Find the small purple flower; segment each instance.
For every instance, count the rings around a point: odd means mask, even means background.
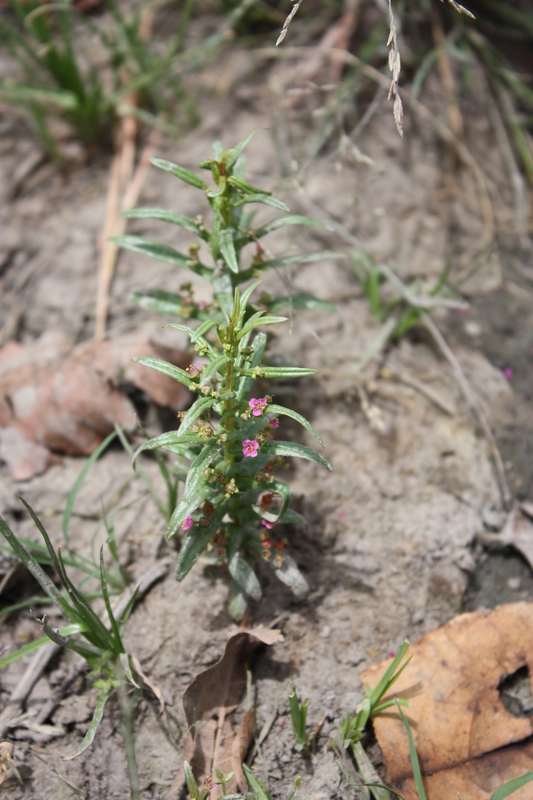
[[[274,524],[274,523],[267,521],[269,520],[263,519],[262,520],[262,525],[268,529],[272,529]]]
[[[200,301],[198,305],[199,309],[200,310],[202,311],[206,309],[206,302],[202,300],[203,301]]]
[[[269,421],[269,425],[274,428],[278,428],[279,426],[279,420],[276,418],[270,418]]]
[[[182,530],[187,531],[194,526],[194,522],[191,515],[189,515],[184,521],[182,525]]]
[[[259,448],[259,443],[255,440],[251,440],[247,439],[249,440],[244,440],[242,444],[243,448],[243,453],[244,457],[256,458]]]
[[[503,376],[506,380],[510,380],[513,378],[514,374],[514,370],[510,367],[505,367],[502,371]]]
[[[267,397],[261,398],[252,398],[249,402],[249,406],[253,409],[252,414],[254,416],[260,416],[266,407],[267,403]]]
[[[346,515],[345,512],[341,511],[338,514],[338,518],[342,520],[345,519]]]

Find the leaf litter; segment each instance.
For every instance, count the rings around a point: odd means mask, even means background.
[[[405,713],[411,727],[423,775],[428,800],[446,800],[457,795],[478,800],[488,800],[499,786],[533,769],[533,717],[518,717],[507,710],[500,695],[501,684],[520,669],[527,668],[530,679],[533,672],[533,604],[507,604],[492,611],[483,610],[460,615],[412,645],[412,662],[396,683],[395,695],[410,700],[410,707]],[[418,799],[410,760],[408,742],[402,722],[396,713],[388,712],[374,718],[375,732],[383,753],[388,783],[408,800]],[[386,661],[367,670],[360,675],[363,684],[375,685],[390,662]],[[525,787],[512,796],[518,800],[528,800],[532,789]]]
[[[197,675],[185,691],[182,702],[188,729],[184,737],[184,749],[183,760],[189,763],[199,786],[213,774],[216,766],[225,775],[234,772],[234,776],[227,784],[227,793],[231,794],[238,790],[247,793],[247,784],[242,768],[242,763],[255,735],[254,707],[247,710],[236,732],[228,718],[238,707],[247,682],[247,663],[253,651],[262,644],[271,645],[283,641],[283,636],[278,629],[270,629],[261,625],[250,629],[241,630],[227,640],[222,657],[213,665]],[[171,788],[171,797],[178,797],[185,780],[183,766],[179,771]],[[220,785],[215,785],[210,794],[211,800],[216,800],[223,795]]]

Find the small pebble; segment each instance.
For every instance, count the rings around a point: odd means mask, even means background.
[[[516,577],[512,577],[508,579],[507,584],[510,590],[517,591],[521,588],[521,578],[517,576]]]
[[[321,630],[320,633],[320,637],[325,639],[329,638],[329,637],[331,633],[331,629],[329,625],[325,625]]]

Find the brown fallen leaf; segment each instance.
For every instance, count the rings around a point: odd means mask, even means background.
[[[214,776],[215,765],[225,774],[234,771],[235,775],[227,785],[227,793],[247,792],[247,785],[241,765],[255,734],[255,723],[253,709],[247,711],[236,735],[227,717],[237,708],[246,685],[246,665],[251,654],[261,643],[270,645],[284,640],[280,630],[259,627],[241,631],[228,639],[221,659],[212,666],[198,675],[187,688],[183,696],[183,707],[188,727],[188,734],[185,739],[184,760],[188,761],[199,786],[206,778]],[[170,796],[175,797],[180,793],[184,780],[183,768],[181,768],[171,787]],[[222,796],[221,787],[215,785],[210,794],[211,800],[215,800]]]
[[[135,425],[135,408],[122,390],[129,385],[133,385],[149,394],[156,403],[179,410],[187,403],[188,392],[185,387],[168,377],[132,361],[135,354],[161,358],[182,367],[189,365],[190,357],[186,354],[152,342],[147,334],[127,335],[110,340],[86,342],[72,349],[71,343],[58,333],[46,333],[30,346],[11,342],[0,349],[0,459],[6,462],[14,479],[25,480],[43,471],[58,459],[56,453],[89,455],[117,424],[129,429]]]
[[[411,705],[405,712],[411,727],[422,770],[428,800],[449,800],[457,795],[470,800],[488,800],[493,792],[504,783],[533,769],[533,743],[529,738],[533,733],[533,719],[516,717],[506,710],[499,695],[498,688],[502,680],[526,665],[533,675],[533,604],[509,604],[492,611],[482,611],[461,615],[412,645],[412,661],[394,686],[395,696],[409,698]],[[410,762],[407,735],[396,712],[386,712],[375,717],[374,725],[387,770],[387,783],[410,800],[418,800]],[[360,677],[364,684],[374,687],[389,664],[390,660],[365,671]],[[513,800],[531,800],[531,788],[526,786],[513,795]]]

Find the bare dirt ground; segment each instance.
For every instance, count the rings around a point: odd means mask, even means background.
[[[275,721],[253,764],[268,782],[273,796],[286,797],[297,773],[303,776],[302,798],[345,797],[340,771],[327,744],[347,710],[353,711],[363,695],[358,673],[397,649],[405,637],[414,641],[462,611],[467,588],[484,554],[478,540],[483,531],[500,529],[506,517],[487,440],[470,409],[449,364],[424,327],[417,328],[356,375],[355,366],[374,341],[379,329],[347,261],[319,263],[267,278],[266,287],[284,282],[337,303],[338,314],[299,312],[292,315],[290,337],[277,336],[270,350],[319,371],[317,378],[279,389],[323,436],[332,474],[308,462],[294,464],[289,475],[299,510],[309,519],[309,529],[291,529],[289,549],[312,587],[309,599],[300,603],[264,571],[265,600],[250,609],[253,623],[278,621],[286,641],[258,653],[252,667],[258,729],[271,718]],[[532,425],[526,410],[531,397],[531,321],[526,322],[533,286],[523,269],[530,258],[511,235],[510,189],[488,120],[475,106],[465,110],[466,138],[482,154],[501,244],[488,251],[480,246],[487,228],[470,171],[458,167],[450,184],[450,155],[428,123],[408,113],[404,141],[395,134],[390,105],[384,99],[356,144],[371,163],[338,152],[335,139],[307,165],[302,143],[313,122],[310,105],[291,105],[286,91],[291,67],[236,50],[231,63],[239,78],[226,87],[214,68],[201,79],[216,86],[200,98],[201,125],[179,141],[162,140],[157,154],[194,170],[217,138],[229,147],[255,128],[270,126],[251,141],[246,154],[251,182],[276,191],[295,213],[310,213],[310,200],[361,241],[377,262],[388,262],[403,280],[436,278],[455,245],[454,282],[476,265],[480,267],[462,289],[473,308],[464,315],[440,309],[432,318],[445,335],[503,449],[512,492],[531,500]],[[123,511],[116,517],[119,554],[135,578],[159,561],[168,562],[169,570],[136,608],[126,634],[127,647],[163,692],[168,713],[160,720],[156,701],[145,693],[137,708],[136,739],[143,798],[163,798],[181,763],[183,720],[180,697],[194,676],[220,657],[226,639],[238,629],[226,611],[227,579],[223,573],[200,563],[181,585],[172,576],[177,548],[164,542],[164,520],[139,478],[132,476],[129,457],[118,447],[106,453],[90,472],[74,508],[72,542],[83,554],[98,550],[103,532],[92,542],[102,506],[121,488]],[[108,162],[104,157],[62,173],[44,161],[30,169],[36,143],[18,118],[10,113],[3,118],[0,151],[2,242],[2,321],[7,337],[29,342],[52,328],[79,342],[93,335],[97,255],[104,216]],[[22,728],[12,731],[16,764],[24,778],[23,788],[10,779],[1,789],[8,798],[68,798],[74,793],[53,770],[75,783],[87,800],[129,796],[117,705],[111,701],[92,748],[75,761],[60,761],[83,737],[97,697],[82,674],[49,721],[61,730],[50,738]],[[61,517],[69,491],[82,466],[83,460],[67,456],[41,476],[16,484],[1,466],[0,512],[18,533],[38,539],[15,494],[22,494],[44,521],[55,544],[61,542]],[[120,257],[111,304],[110,336],[144,327],[156,329],[165,321],[133,306],[128,296],[135,287],[161,287],[174,292],[188,276],[172,267],[124,252]],[[207,210],[200,193],[153,168],[144,186],[140,204],[168,207],[194,217]],[[301,697],[308,697],[311,725],[325,716],[316,752],[308,762],[294,754],[287,698],[294,683]],[[1,646],[17,647],[38,636],[38,627],[25,610],[1,621]],[[36,713],[68,671],[69,659],[57,656],[31,693],[26,711]],[[127,229],[185,249],[188,236],[178,228],[140,220]],[[349,249],[337,233],[304,230],[293,239],[302,249]],[[6,668],[0,677],[0,700],[5,704],[29,661],[29,657]],[[36,590],[22,572],[2,601],[14,603]],[[511,583],[509,600],[533,599],[528,569],[521,583]],[[430,108],[438,108],[438,82],[421,97]],[[518,389],[501,374],[505,365],[514,367]],[[15,562],[11,555],[1,554],[1,578]],[[194,278],[198,299],[208,298],[207,287]],[[161,479],[148,457],[144,464],[155,482]],[[158,431],[157,414],[147,416],[152,434]],[[500,327],[511,324],[504,348]],[[272,240],[274,252],[284,242]]]

